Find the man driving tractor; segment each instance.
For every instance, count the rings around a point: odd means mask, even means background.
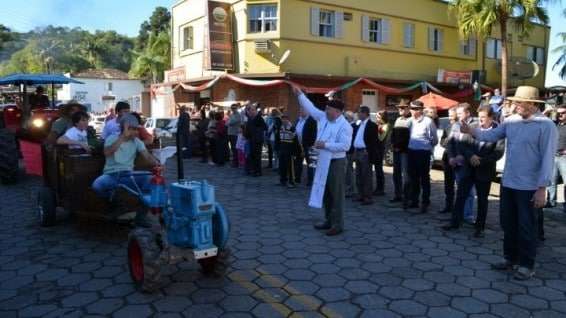
[[[140,126],[139,122],[136,117],[130,114],[125,114],[119,119],[120,134],[113,134],[107,137],[104,143],[104,153],[106,160],[103,172],[93,183],[92,188],[99,196],[106,198],[110,198],[113,192],[118,186],[118,184],[122,184],[132,189],[139,189],[145,192],[149,190],[150,175],[138,175],[132,174],[134,167],[134,161],[138,152],[148,161],[155,165],[159,165],[159,163],[148,151],[142,141],[138,138],[139,134],[138,130]],[[145,218],[148,210],[137,211],[135,221],[136,225],[143,226],[147,225]]]

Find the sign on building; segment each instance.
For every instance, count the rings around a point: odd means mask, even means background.
[[[205,28],[205,32],[204,55],[203,65],[205,69],[212,70],[228,70],[233,71],[234,67],[233,58],[232,27],[232,17],[230,11],[230,4],[216,1],[208,1],[207,17],[208,24]]]

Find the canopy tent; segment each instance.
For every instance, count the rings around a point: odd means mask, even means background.
[[[454,100],[449,99],[440,95],[435,94],[431,92],[427,94],[422,96],[418,99],[419,101],[423,102],[424,106],[427,107],[434,107],[438,110],[446,110],[454,106],[458,105],[459,102]]]
[[[63,75],[55,74],[32,74],[16,73],[0,78],[0,85],[9,85],[7,84],[18,85],[22,84],[26,85],[49,84],[63,84],[74,83],[83,84],[82,82],[72,79]]]

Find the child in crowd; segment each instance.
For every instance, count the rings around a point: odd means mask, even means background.
[[[236,146],[238,158],[238,165],[241,167],[245,167],[246,157],[246,151],[247,141],[243,133],[243,127],[239,127],[239,132],[237,138]]]
[[[83,149],[88,152],[92,151],[88,143],[87,129],[88,127],[89,115],[84,111],[78,111],[73,113],[71,117],[73,127],[67,130],[62,136],[57,139],[57,144],[64,145],[68,145],[70,149]]]

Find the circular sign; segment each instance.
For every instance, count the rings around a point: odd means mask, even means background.
[[[226,11],[221,7],[216,7],[215,9],[214,7],[212,14],[216,22],[225,22],[226,20],[228,15]]]

